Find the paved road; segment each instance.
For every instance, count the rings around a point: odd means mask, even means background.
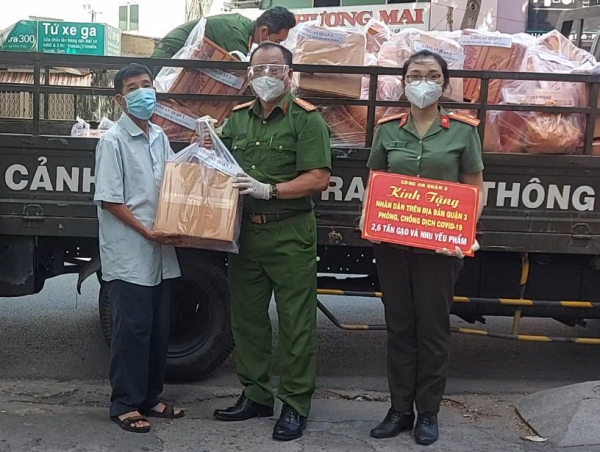
[[[10,379],[102,380],[106,378],[109,354],[102,337],[97,317],[97,283],[91,279],[85,284],[83,294],[77,298],[75,288],[75,278],[69,275],[48,281],[42,294],[14,299],[0,299],[0,348],[1,378]],[[454,340],[453,358],[448,393],[468,392],[478,394],[500,392],[514,393],[535,391],[565,384],[598,379],[597,371],[600,367],[600,354],[594,346],[551,343],[521,343],[458,335]],[[319,365],[319,386],[323,388],[385,391],[385,332],[345,332],[337,329],[320,314],[318,331],[320,342]],[[380,323],[384,320],[380,300],[354,298],[324,297],[323,300],[330,309],[346,322],[361,322]],[[600,337],[600,323],[596,322],[585,328],[571,329],[552,320],[524,320],[525,331],[532,334],[569,335]],[[233,364],[231,359],[207,381],[199,384],[217,387],[235,387],[236,381],[233,370]],[[489,319],[489,328],[496,331],[509,331],[510,319]],[[467,326],[456,319],[454,324]]]

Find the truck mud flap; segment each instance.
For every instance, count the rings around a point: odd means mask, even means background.
[[[35,276],[35,238],[30,236],[0,236],[0,296],[5,297],[14,297],[28,295],[36,293]]]

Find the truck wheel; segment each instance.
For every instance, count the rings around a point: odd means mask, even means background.
[[[229,295],[226,275],[222,268],[210,260],[203,258],[202,254],[188,250],[184,250],[178,254],[183,277],[174,281],[171,302],[171,327],[168,352],[167,379],[171,381],[195,381],[206,377],[220,366],[230,355],[234,347],[230,323]],[[99,299],[99,310],[102,329],[105,339],[110,346],[112,331],[109,296],[106,284],[102,284]]]

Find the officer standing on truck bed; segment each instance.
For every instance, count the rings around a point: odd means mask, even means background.
[[[245,197],[240,239],[240,255],[229,255],[229,281],[231,297],[232,327],[236,345],[237,373],[244,388],[243,395],[233,407],[215,411],[215,418],[224,421],[241,421],[256,417],[273,416],[274,395],[269,375],[272,342],[271,323],[268,312],[271,297],[274,292],[279,318],[279,359],[280,381],[277,396],[284,403],[281,416],[274,428],[273,439],[288,441],[301,437],[305,428],[316,380],[317,256],[316,223],[311,195],[323,191],[329,186],[331,158],[329,129],[315,106],[296,98],[291,91],[292,69],[292,53],[276,43],[262,42],[252,54],[248,71],[249,83],[257,97],[254,101],[238,106],[224,127],[223,140],[245,173],[234,179],[234,184]]]
[[[205,37],[229,52],[237,51],[246,56],[253,46],[265,41],[279,43],[286,40],[290,29],[296,25],[296,19],[293,13],[283,7],[278,6],[266,10],[255,22],[239,14],[225,14],[213,16],[206,18]],[[181,25],[170,32],[157,44],[152,56],[154,58],[172,58],[185,44],[188,37],[200,20],[194,20]]]

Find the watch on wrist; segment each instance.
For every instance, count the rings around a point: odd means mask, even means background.
[[[277,186],[273,184],[270,187],[270,199],[278,199],[279,197],[279,190]]]

